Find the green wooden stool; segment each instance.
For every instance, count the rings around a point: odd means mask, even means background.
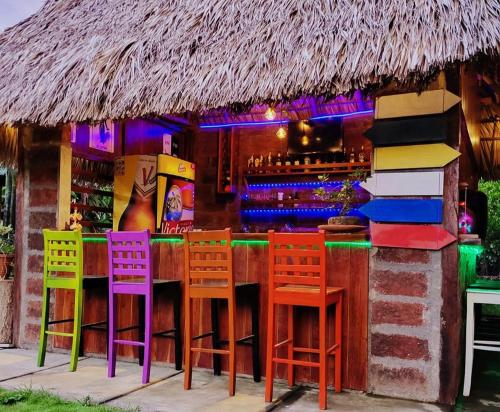
[[[72,337],[72,343],[70,367],[70,371],[76,371],[79,349],[82,317],[83,291],[83,254],[82,235],[80,231],[55,231],[44,229],[44,258],[43,299],[38,362],[39,367],[44,365],[48,335]],[[75,293],[74,318],[49,321],[50,289],[73,289]],[[59,324],[73,321],[73,333],[51,331],[48,327],[52,324]]]

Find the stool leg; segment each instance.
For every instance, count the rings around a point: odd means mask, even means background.
[[[228,311],[229,323],[228,327],[229,331],[229,395],[233,397],[235,393],[236,377],[236,364],[235,357],[236,353],[235,336],[235,305],[234,286],[232,296],[228,300]]]
[[[290,341],[287,346],[288,346],[288,359],[293,361],[294,355],[294,349],[293,351],[294,345],[294,305],[288,305],[288,338]],[[293,388],[295,381],[295,372],[293,364],[288,364],[288,386]]]
[[[473,362],[474,350],[473,348],[475,316],[474,309],[474,302],[472,296],[468,294],[467,299],[466,331],[465,359],[464,385],[463,390],[463,396],[469,396],[471,387],[471,379],[473,366]]]
[[[181,338],[180,315],[180,297],[181,291],[179,287],[176,291],[173,303],[174,325],[175,330],[174,334],[175,354],[175,370],[182,370],[182,345]]]
[[[219,318],[219,314],[218,307],[219,303],[218,299],[210,299],[211,307],[211,313],[212,333],[213,331],[212,337],[213,349],[220,349],[220,335]],[[221,356],[215,353],[212,355],[213,359],[213,363],[214,375],[221,376]]]
[[[338,346],[335,352],[334,362],[335,372],[335,392],[340,393],[342,389],[342,328],[343,300],[343,296],[341,295],[338,302],[335,306],[335,342]]]
[[[110,355],[109,348],[109,344],[110,340],[109,335],[110,337],[109,331],[110,327],[109,323],[110,321],[109,300],[109,294],[107,289],[106,291],[106,295],[105,299],[106,305],[106,323],[105,327],[106,341],[106,357],[109,363],[109,353]]]
[[[270,299],[268,310],[267,340],[266,361],[266,377],[265,400],[267,402],[271,402],[273,394],[274,364],[272,359],[273,357],[275,341],[275,335],[274,331],[275,327],[275,315],[276,309],[273,301]]]
[[[319,331],[320,329],[319,338],[319,364],[320,362],[319,371],[319,408],[323,410],[327,408],[327,346],[327,335],[326,331],[327,323],[327,306],[324,304],[322,304],[319,309],[320,312],[319,317]]]
[[[260,352],[259,325],[259,295],[258,291],[252,299],[252,336],[253,334],[252,342],[252,350],[253,372],[253,377],[255,382],[261,382],[260,356]]]
[[[144,334],[145,336],[144,341],[143,362],[143,366],[142,383],[145,384],[149,382],[150,378],[151,360],[152,326],[152,322],[153,302],[152,295],[151,291],[144,297],[145,309]]]
[[[138,295],[138,334],[138,341],[143,342],[145,341],[145,307],[146,303],[144,295]],[[140,346],[139,345],[138,350],[139,365],[142,366],[144,365],[144,347]]]
[[[108,297],[109,316],[108,331],[108,377],[115,377],[116,357],[116,346],[115,341],[117,337],[116,329],[117,327],[117,317],[115,301],[115,297],[112,291],[112,288],[109,288]]]
[[[184,388],[185,390],[191,389],[192,371],[192,353],[191,349],[192,341],[192,326],[191,322],[192,314],[192,304],[191,299],[188,293],[186,293],[185,298],[185,338],[185,365]],[[189,285],[185,285],[185,288],[189,288]]]
[[[84,329],[82,326],[81,330],[80,341],[79,352],[79,356],[84,356],[84,340],[85,332],[84,334]],[[85,299],[86,293],[84,290],[83,297],[83,302]],[[84,320],[83,318],[82,321]]]
[[[47,340],[47,336],[46,332],[48,328],[48,317],[49,313],[50,297],[50,290],[44,286],[43,291],[42,309],[41,322],[40,334],[39,343],[39,348],[38,355],[37,366],[40,367],[44,366],[46,351]]]
[[[83,304],[83,293],[81,285],[75,289],[75,300],[74,313],[73,334],[71,356],[70,367],[70,371],[75,371],[77,367],[78,358],[79,352],[81,329],[82,314]]]

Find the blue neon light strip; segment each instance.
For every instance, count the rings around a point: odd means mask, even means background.
[[[212,124],[201,124],[199,127],[202,129],[210,129],[232,127],[241,127],[264,126],[286,124],[290,121],[286,119],[284,120],[265,121],[247,122],[236,122],[232,123]],[[334,114],[311,117],[310,120],[317,120],[333,118],[341,118],[365,114],[370,114],[374,113],[374,109],[354,112]]]
[[[273,183],[251,184],[248,185],[248,189],[252,190],[278,188],[310,188],[329,187],[333,187],[342,186],[343,182],[339,181],[323,182],[319,181],[317,182],[300,182],[278,183]],[[355,181],[352,186],[359,186],[360,181]]]
[[[310,120],[317,120],[333,118],[341,118],[365,114],[370,114],[374,113],[374,112],[373,108],[372,110],[368,110],[353,112],[349,113],[339,114],[324,115],[312,117],[311,116]]]
[[[285,119],[285,120],[271,121],[267,121],[245,122],[228,123],[220,124],[201,124],[199,127],[203,129],[224,128],[227,127],[241,127],[250,126],[248,127],[255,126],[265,126],[272,125],[287,124],[289,120]]]
[[[326,207],[322,208],[319,207],[315,208],[272,208],[250,209],[245,209],[240,212],[244,214],[255,215],[288,215],[293,214],[312,215],[327,214],[330,216],[334,216],[338,215],[339,211],[338,209]]]

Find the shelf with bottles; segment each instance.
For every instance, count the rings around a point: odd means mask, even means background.
[[[218,138],[218,153],[217,176],[217,194],[228,194],[235,195],[237,188],[235,173],[236,170],[235,163],[236,158],[235,153],[235,141],[232,129],[228,130],[220,130]]]
[[[270,152],[267,156],[261,155],[253,155],[248,159],[247,166],[243,171],[244,177],[265,177],[289,175],[308,175],[331,174],[349,174],[356,170],[360,169],[369,172],[371,168],[371,164],[368,155],[362,146],[360,151],[355,153],[353,147],[350,153],[345,152],[331,153],[301,154],[284,154],[278,153],[274,155]]]

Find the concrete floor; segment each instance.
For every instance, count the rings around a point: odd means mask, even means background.
[[[118,407],[143,411],[172,411],[181,412],[196,411],[221,412],[230,411],[247,412],[276,410],[304,412],[318,410],[317,390],[313,389],[301,388],[290,390],[281,382],[275,384],[275,403],[267,405],[264,401],[264,383],[255,383],[252,379],[245,377],[237,377],[236,396],[229,397],[227,391],[227,376],[215,377],[208,370],[195,370],[193,374],[193,388],[189,391],[183,391],[183,372],[179,372],[170,366],[153,365],[151,376],[151,384],[141,385],[141,368],[138,364],[118,361],[116,378],[107,379],[107,365],[105,359],[89,358],[81,358],[76,373],[68,372],[69,358],[66,354],[48,353],[45,368],[36,368],[36,352],[17,349],[1,349],[0,354],[0,386],[9,389],[28,387],[35,389],[44,389],[68,399],[79,400],[89,396],[94,402]],[[349,411],[364,412],[414,412],[421,411],[428,412],[449,411],[450,409],[435,405],[366,395],[358,392],[345,392],[338,394],[331,392],[329,396],[329,409],[341,412]],[[484,409],[485,403],[463,407],[463,411],[489,411],[494,409]],[[499,408],[500,397],[497,397],[495,408]]]

